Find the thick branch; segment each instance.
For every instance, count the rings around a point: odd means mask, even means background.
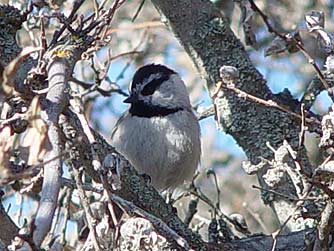
[[[275,251],[305,251],[310,250],[307,244],[311,242],[312,238],[314,237],[314,232],[313,234],[311,229],[307,231],[305,230],[303,231],[295,232],[288,235],[282,235],[277,238],[277,243]],[[272,236],[258,235],[260,236],[251,236],[251,237],[235,241],[232,242],[232,246],[227,250],[240,251],[255,251],[272,250],[273,242],[274,241]]]
[[[170,205],[167,204],[152,187],[147,185],[145,179],[139,176],[132,166],[122,158],[114,163],[107,160],[114,151],[110,145],[99,135],[94,133],[96,142],[94,147],[99,155],[99,159],[104,160],[104,171],[99,175],[94,169],[92,165],[93,157],[88,158],[84,154],[91,151],[91,145],[82,129],[79,121],[74,114],[69,111],[63,116],[62,127],[65,132],[68,142],[73,141],[74,149],[66,148],[72,156],[77,156],[78,160],[72,158],[73,164],[85,167],[86,171],[99,182],[101,175],[107,179],[103,182],[104,189],[130,202],[165,222],[168,226],[185,239],[194,250],[227,250],[232,251],[267,250],[271,250],[273,243],[273,237],[263,235],[251,236],[248,238],[237,240],[219,245],[205,243],[199,236],[191,231],[177,216]],[[314,237],[314,231],[310,230],[297,232],[277,237],[276,251],[289,250],[306,250],[305,239]],[[113,181],[107,173],[114,169],[118,170],[121,181],[121,190],[112,190]],[[156,231],[164,235],[163,229],[159,228],[159,225],[155,225]],[[111,196],[112,201],[116,196]],[[67,144],[69,146],[73,145]]]
[[[67,101],[67,97],[65,94],[68,80],[72,70],[67,61],[60,58],[54,58],[48,66],[49,90],[44,105],[44,109],[42,116],[48,127],[48,132],[47,132],[51,150],[47,154],[46,159],[55,159],[47,163],[44,167],[44,176],[40,202],[35,222],[36,228],[33,235],[34,242],[38,246],[40,246],[44,238],[50,229],[53,217],[57,204],[61,181],[61,165],[62,163],[61,158],[56,157],[61,155],[61,146],[60,133],[58,125],[58,119]]]
[[[193,1],[189,0],[172,0],[168,1],[158,0],[151,0],[167,22],[169,26],[192,59],[199,72],[206,79],[209,90],[213,90],[215,84],[220,80],[219,73],[219,68],[224,65],[235,66],[239,72],[239,78],[236,87],[248,93],[266,100],[272,100],[273,96],[261,75],[252,64],[243,46],[230,29],[228,23],[210,1],[206,0]],[[228,90],[222,90],[223,95],[217,102],[221,125],[225,132],[231,135],[243,149],[252,163],[259,163],[260,157],[271,159],[273,154],[266,146],[267,142],[276,147],[282,144],[284,139],[297,149],[298,145],[300,122],[286,113],[248,101]],[[272,206],[282,223],[294,209],[294,203],[278,197],[266,202]],[[293,186],[285,185],[278,189],[281,193],[295,195]],[[302,164],[308,168],[309,164],[304,150],[303,149]],[[262,186],[266,187],[262,177],[266,170],[258,174],[259,181]],[[303,227],[292,222],[288,226],[291,230]]]

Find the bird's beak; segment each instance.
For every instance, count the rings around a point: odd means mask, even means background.
[[[125,103],[131,103],[129,104],[135,103],[138,99],[136,95],[131,94],[131,95],[124,100],[122,101]]]

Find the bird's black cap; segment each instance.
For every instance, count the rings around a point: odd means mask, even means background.
[[[163,65],[157,64],[150,64],[142,67],[137,70],[133,78],[133,80],[130,88],[131,90],[129,91],[136,89],[137,84],[141,84],[144,80],[148,78],[153,74],[160,73],[161,75],[160,79],[161,79],[160,83],[161,83],[166,80],[171,76],[169,75],[175,74],[176,72],[169,68]]]

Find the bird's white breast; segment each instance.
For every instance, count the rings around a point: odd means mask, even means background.
[[[146,173],[151,177],[153,186],[162,190],[182,184],[186,180],[191,179],[197,167],[200,157],[200,129],[195,115],[191,111],[183,110],[163,117],[154,117],[150,118],[133,116],[129,114],[123,117],[112,137],[112,144],[118,152],[125,156],[136,169],[141,173]]]

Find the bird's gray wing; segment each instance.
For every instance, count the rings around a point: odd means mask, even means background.
[[[111,142],[113,138],[115,133],[116,133],[117,130],[120,124],[121,122],[122,124],[122,122],[126,116],[129,116],[129,112],[128,111],[124,112],[120,118],[119,118],[114,127],[111,133]]]

